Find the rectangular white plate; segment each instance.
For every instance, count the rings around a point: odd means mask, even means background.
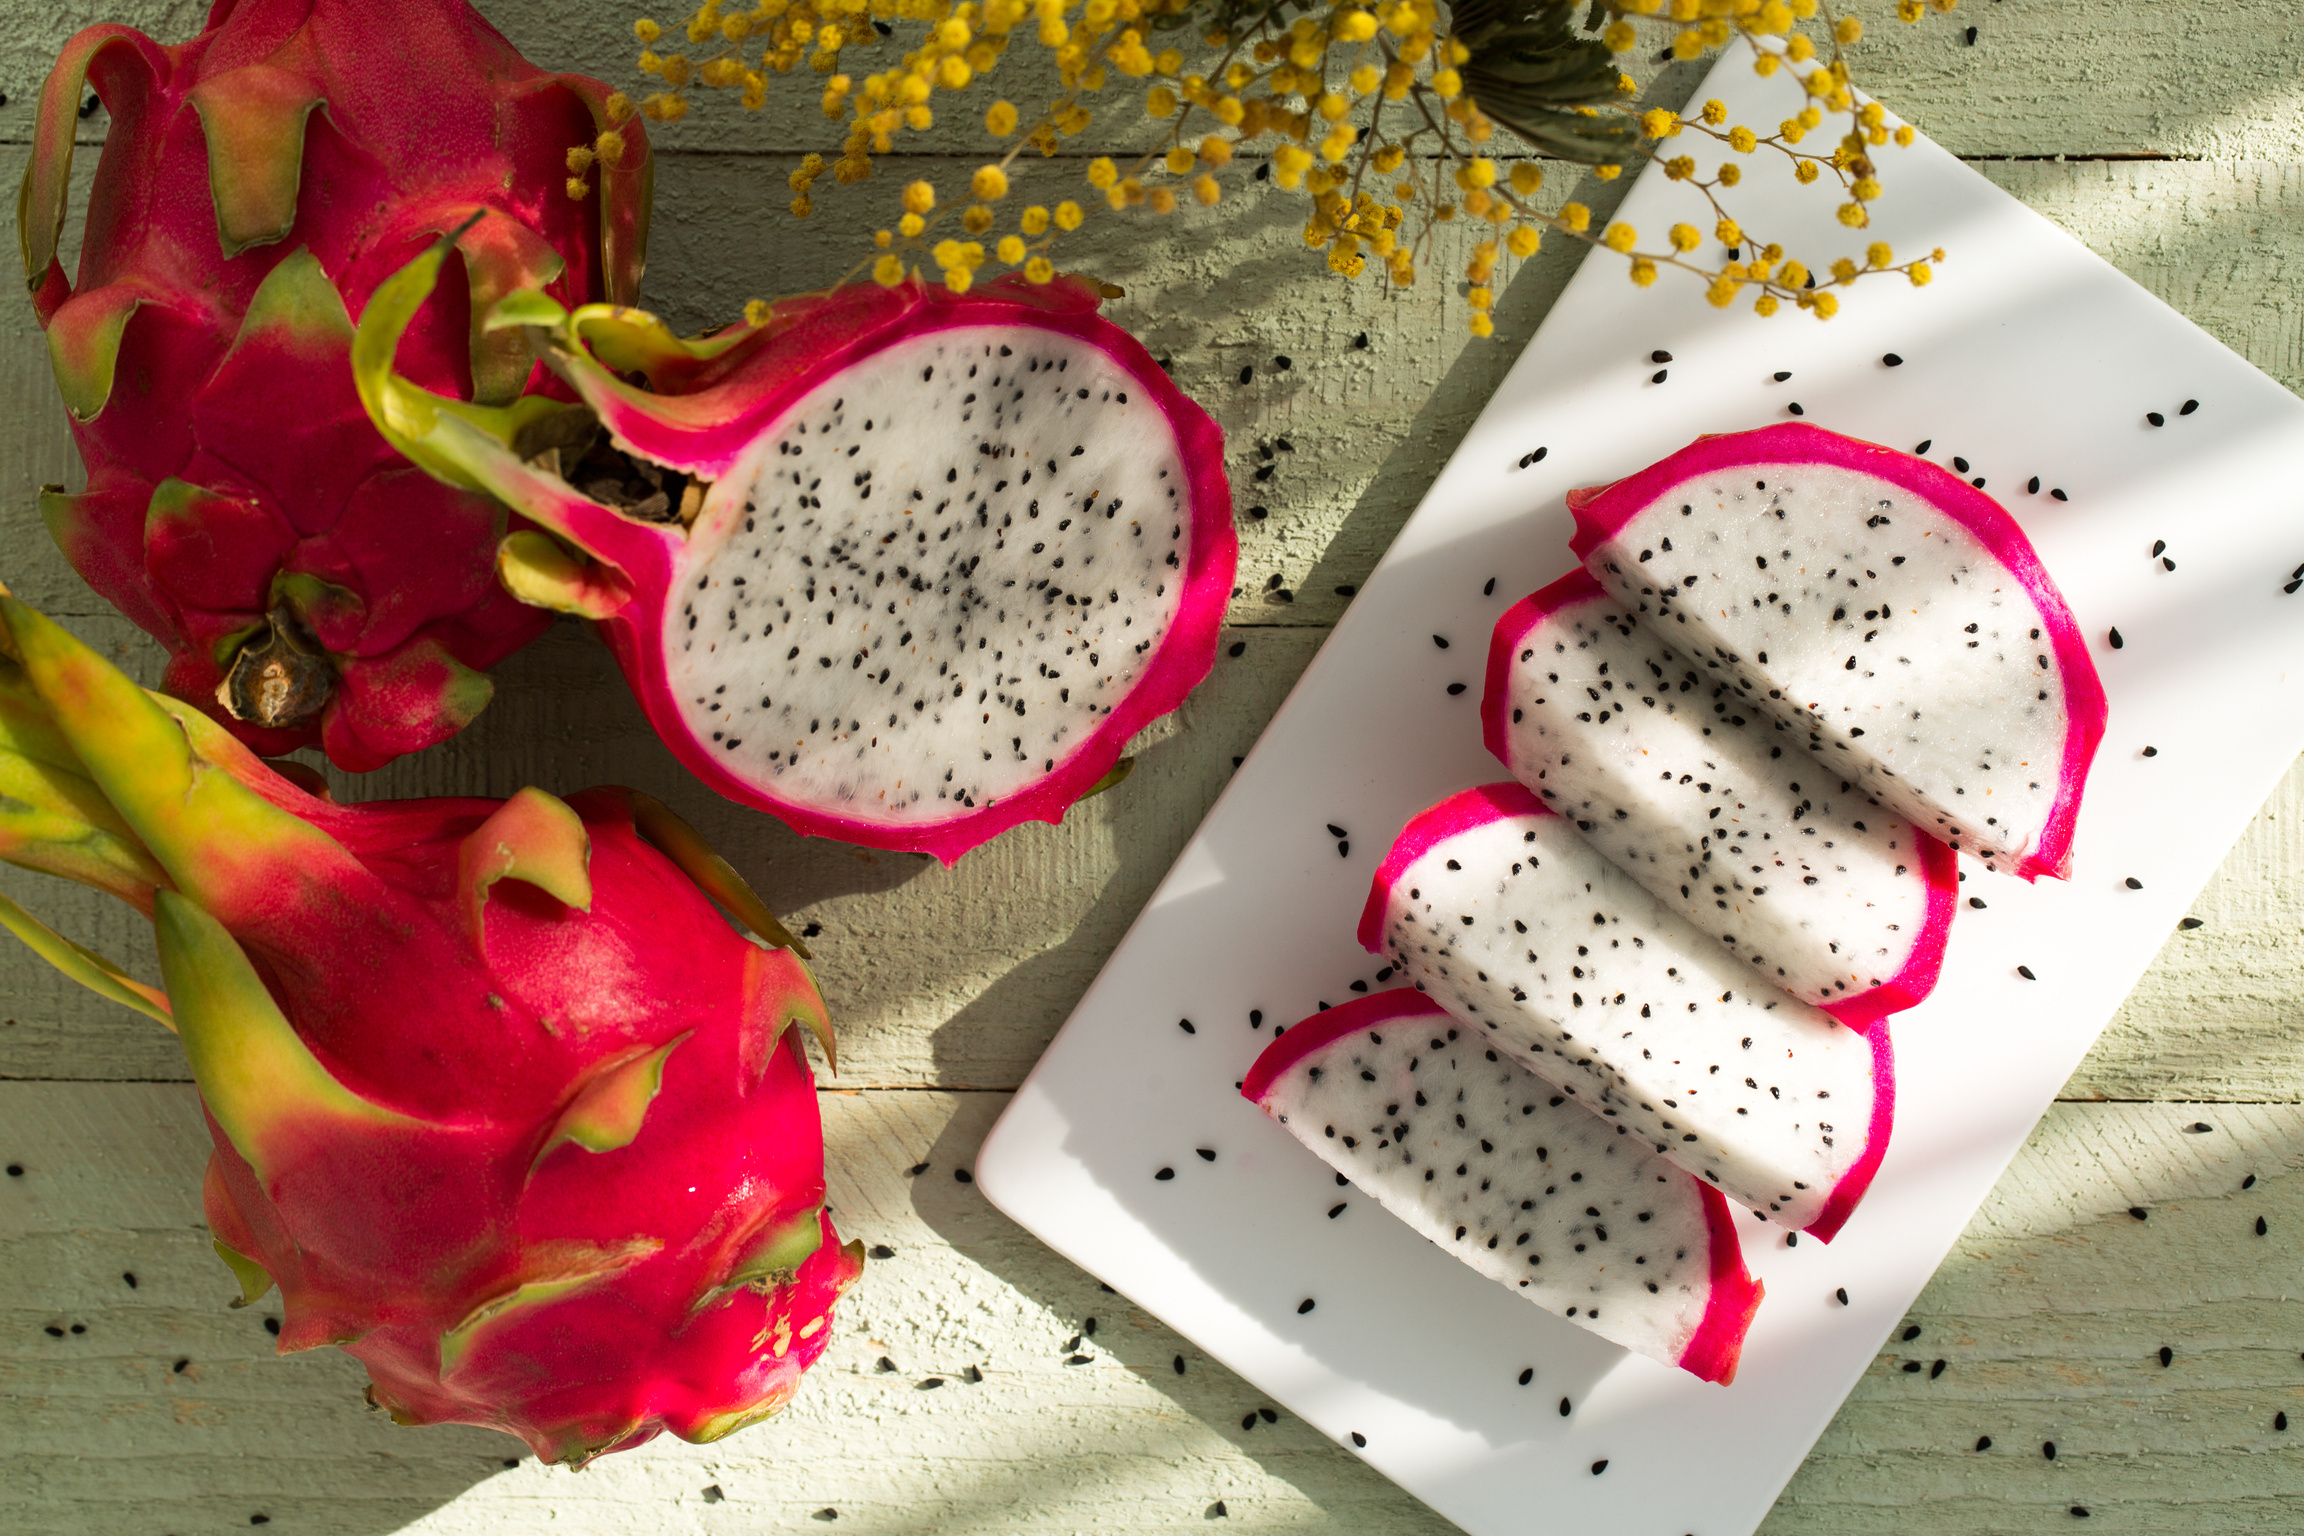
[[[1940,245],[1950,254],[1927,289],[1880,277],[1857,286],[1835,321],[1714,309],[1684,273],[1638,291],[1613,256],[1587,261],[981,1151],[976,1177],[998,1207],[1471,1533],[1749,1533],[2304,740],[2304,596],[2281,591],[2304,552],[2296,467],[2304,458],[2304,403],[1930,142],[1882,151],[1887,194],[1865,234],[1838,227],[1831,198],[1753,157],[1745,228],[1817,266],[1881,237],[1902,257]],[[1896,1135],[1868,1200],[1830,1247],[1743,1221],[1748,1261],[1768,1288],[1733,1387],[1711,1386],[1602,1342],[1476,1275],[1355,1194],[1337,1220],[1335,1177],[1233,1090],[1271,1033],[1375,974],[1352,934],[1374,865],[1408,816],[1451,790],[1505,777],[1481,747],[1477,712],[1490,625],[1510,601],[1570,568],[1565,490],[1617,478],[1706,433],[1788,420],[1796,401],[1811,423],[1969,467],[2022,523],[2080,619],[2111,699],[2110,725],[2080,818],[2073,880],[2031,887],[1972,868],[1939,989],[1894,1024],[1899,1073]],[[1782,74],[1763,82],[1736,49],[1706,81],[1737,123],[1774,124],[1801,104]],[[1675,219],[1711,227],[1697,195],[1648,170],[1620,210],[1652,248]],[[2165,538],[2176,570],[2148,555]]]

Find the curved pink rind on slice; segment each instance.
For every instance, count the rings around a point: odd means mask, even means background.
[[[1929,892],[1921,936],[1899,971],[1879,986],[1836,1003],[1819,1005],[1822,1011],[1859,1032],[1871,1033],[1875,1024],[1893,1014],[1915,1007],[1931,993],[1940,975],[1951,923],[1956,912],[1959,875],[1956,855],[1949,846],[1906,821],[1913,831],[1921,872]]]
[[[1423,993],[1404,987],[1360,997],[1317,1014],[1288,1028],[1262,1051],[1243,1078],[1241,1096],[1260,1105],[1278,1079],[1306,1057],[1359,1030],[1375,1027],[1394,1019],[1414,1017],[1446,1017],[1445,1010]]]
[[[1484,746],[1505,768],[1511,769],[1508,748],[1509,678],[1516,652],[1525,636],[1545,619],[1573,604],[1590,600],[1614,601],[1589,572],[1579,568],[1515,603],[1502,614],[1494,627],[1487,663],[1481,709]]]
[[[2064,674],[2068,721],[2057,794],[2036,846],[2024,854],[2013,871],[2028,880],[2069,877],[2073,831],[2088,773],[2106,727],[2108,708],[2103,688],[2072,613],[2021,527],[2000,504],[1966,481],[1927,460],[1800,422],[1788,422],[1742,432],[1702,436],[1686,447],[1620,481],[1568,492],[1567,502],[1576,524],[1569,548],[1582,561],[1673,484],[1753,463],[1828,463],[1883,479],[1941,511],[1985,546],[2034,598]]]
[[[1734,1228],[1732,1208],[1716,1188],[1696,1179],[1704,1206],[1710,1245],[1710,1286],[1706,1309],[1678,1364],[1699,1378],[1726,1386],[1734,1381],[1748,1329],[1764,1296],[1764,1286],[1749,1275]]]
[[[1370,953],[1381,953],[1389,893],[1412,864],[1442,840],[1493,822],[1520,815],[1556,815],[1518,782],[1502,782],[1462,791],[1429,807],[1410,820],[1398,835],[1372,880],[1371,890],[1357,929],[1358,941]]]
[[[1883,1027],[1864,1032],[1873,1054],[1874,1101],[1864,1153],[1833,1188],[1822,1211],[1804,1231],[1821,1241],[1829,1243],[1865,1196],[1892,1137],[1896,1083],[1890,1030]]]

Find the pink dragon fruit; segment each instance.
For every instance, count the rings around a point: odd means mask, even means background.
[[[1950,850],[1900,817],[1881,811],[1801,748],[1801,736],[1746,703],[1713,662],[1699,667],[1639,625],[1579,569],[1506,610],[1493,632],[1482,711],[1487,747],[1511,773],[1660,902],[1724,945],[1773,985],[1859,1029],[1923,1000],[1935,983],[1956,901],[1957,875]]]
[[[494,215],[460,239],[461,280],[414,324],[401,356],[408,372],[443,392],[501,404],[546,381],[518,337],[488,334],[477,322],[500,295],[541,285],[571,303],[633,300],[642,268],[651,168],[640,122],[616,128],[623,149],[571,198],[567,156],[609,129],[606,85],[535,69],[461,0],[218,0],[201,35],[168,48],[123,25],[91,26],[69,42],[43,89],[18,214],[26,276],[89,480],[85,493],[46,492],[42,510],[62,550],[91,585],[169,649],[168,690],[209,710],[266,755],[318,743],[340,767],[366,770],[453,734],[488,701],[487,668],[540,633],[550,618],[503,592],[492,569],[508,516],[492,499],[441,485],[397,455],[367,422],[348,368],[354,320],[379,282],[480,208]],[[94,178],[76,285],[59,258],[83,86],[108,107],[113,125]]]
[[[780,304],[768,322],[682,343],[649,315],[603,306],[568,311],[542,295],[516,295],[497,306],[495,324],[527,327],[585,404],[566,409],[532,398],[498,413],[459,408],[391,373],[398,320],[431,288],[439,252],[413,263],[392,303],[373,302],[363,319],[356,369],[375,421],[412,458],[459,484],[488,488],[566,543],[524,534],[506,541],[500,571],[515,594],[595,621],[657,732],[692,771],[729,798],[770,811],[802,832],[953,858],[1028,818],[1053,821],[1111,772],[1131,735],[1179,704],[1209,669],[1237,557],[1219,431],[1127,334],[1099,316],[1089,284],[1001,279],[963,297],[918,283],[842,289]]]
[[[750,942],[713,905],[775,936],[782,932],[748,888],[663,807],[627,790],[341,806],[305,793],[188,705],[146,694],[58,627],[11,598],[0,603],[0,858],[112,890],[152,916],[166,991],[145,988],[4,901],[0,921],[73,977],[179,1031],[215,1142],[204,1189],[209,1225],[248,1302],[279,1285],[282,1352],[335,1343],[368,1366],[372,1399],[401,1422],[485,1424],[520,1436],[545,1460],[577,1464],[664,1431],[708,1441],[780,1409],[828,1342],[832,1303],[861,1272],[860,1244],[841,1245],[826,1209],[821,1133],[803,1031],[832,1046],[824,1005],[798,955]]]
[[[2068,875],[2074,823],[2106,718],[2106,698],[2071,613],[2016,521],[1977,487],[1924,460],[1794,422],[1702,439],[1623,481],[1570,494],[1576,556],[1619,601],[1691,659],[1720,662],[1741,698],[1795,730],[1814,754],[1876,801],[1988,865],[2030,878]]]
[[[1888,1144],[1894,1097],[1888,1030],[1878,1025],[1865,1036],[1768,986],[1753,987],[1743,965],[1652,897],[1517,782],[1464,791],[1419,814],[1403,829],[1376,874],[1358,933],[1365,948],[1388,956],[1407,980],[1538,1075],[1738,1202],[1779,1223],[1830,1240],[1860,1201]]]
[[[1763,1288],[1747,1274],[1728,1204],[1715,1189],[1663,1160],[1490,1046],[1476,1031],[1466,1038],[1437,1004],[1405,987],[1357,999],[1304,1020],[1273,1041],[1254,1062],[1240,1090],[1334,1169],[1425,1237],[1479,1272],[1604,1338],[1710,1381],[1730,1383]]]

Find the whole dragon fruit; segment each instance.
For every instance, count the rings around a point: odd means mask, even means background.
[[[801,832],[953,858],[1024,819],[1053,820],[1111,773],[1131,735],[1178,705],[1209,670],[1237,559],[1219,431],[1127,333],[1100,317],[1090,284],[1002,279],[964,296],[917,282],[836,290],[779,304],[767,321],[684,343],[645,313],[516,294],[496,307],[495,324],[528,329],[584,402],[567,408],[533,396],[499,412],[460,407],[393,372],[400,325],[436,280],[439,250],[412,264],[389,303],[381,291],[360,325],[356,371],[376,423],[406,454],[457,484],[488,489],[551,532],[507,539],[500,570],[513,593],[596,622],[658,734],[693,773],[731,799],[770,811]]]
[[[1486,744],[1507,770],[1666,906],[1718,939],[1764,980],[1858,1028],[1922,1001],[1936,982],[1957,897],[1956,859],[1946,845],[1876,806],[1807,752],[1801,735],[1746,703],[1715,660],[1701,665],[1678,654],[1609,598],[1588,572],[1579,569],[1507,609],[1493,632],[1482,713]]]
[[[1388,958],[1408,981],[1537,1075],[1758,1215],[1829,1241],[1861,1200],[1889,1143],[1895,1097],[1887,1025],[1862,1034],[1752,978],[1740,962],[1657,901],[1517,782],[1466,790],[1422,812],[1402,830],[1376,874],[1358,933],[1363,946]]]
[[[606,85],[535,69],[460,0],[217,0],[204,32],[170,48],[120,24],[88,27],[69,42],[43,89],[18,211],[24,270],[89,480],[84,493],[47,492],[42,511],[63,552],[91,585],[169,649],[168,690],[209,710],[267,756],[318,743],[340,767],[367,770],[455,733],[488,701],[487,668],[540,633],[549,618],[502,592],[492,568],[508,517],[492,499],[442,485],[407,463],[368,424],[348,368],[354,321],[379,283],[479,208],[492,216],[458,241],[462,281],[412,324],[403,359],[410,374],[456,397],[503,404],[543,381],[519,337],[488,334],[477,322],[500,295],[540,286],[572,303],[633,300],[642,268],[651,168],[639,121],[611,125]],[[113,121],[93,183],[76,284],[59,258],[83,87],[92,87]],[[605,130],[614,155],[570,197],[569,151],[590,152]]]
[[[521,1436],[545,1460],[575,1464],[669,1431],[709,1441],[781,1408],[828,1342],[832,1303],[861,1272],[861,1244],[841,1245],[826,1209],[820,1126],[803,1032],[832,1047],[825,1007],[797,954],[750,942],[716,909],[781,936],[759,899],[663,807],[627,790],[338,806],[277,775],[189,705],[145,693],[61,629],[10,597],[0,621],[0,858],[111,890],[152,916],[166,991],[147,989],[2,900],[0,920],[67,974],[179,1031],[214,1139],[203,1198],[216,1245],[250,1302],[279,1285],[282,1352],[336,1344],[368,1366],[372,1400],[402,1422],[483,1424]]]
[[[1888,808],[1988,865],[2028,878],[2069,875],[2071,841],[2088,771],[2106,725],[2106,697],[2071,612],[2019,525],[1980,488],[1927,461],[1797,422],[1703,439],[1614,485],[1570,492],[1575,554],[1618,601],[1690,659],[1722,664],[1747,703],[1784,721],[1822,762]]]
[[[1717,1190],[1667,1161],[1518,1064],[1476,1031],[1461,1031],[1436,1002],[1406,987],[1349,1001],[1291,1026],[1257,1057],[1240,1089],[1323,1161],[1437,1246],[1536,1304],[1620,1345],[1723,1385],[1732,1381],[1762,1289],[1745,1268],[1730,1208]]]

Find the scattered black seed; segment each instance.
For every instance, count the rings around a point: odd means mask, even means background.
[[[1431,636],[1436,646],[1441,649],[1448,649],[1450,643],[1445,637],[1435,634]]]
[[[64,1329],[56,1325],[46,1325],[43,1330],[47,1335],[57,1338],[65,1337]]]
[[[1905,1362],[1901,1369],[1908,1374],[1917,1374],[1922,1368],[1921,1363],[1915,1360]]]
[[[2090,1518],[2090,1510],[2085,1506],[2075,1505],[2070,1507],[2070,1512],[2072,1516],[2080,1518]],[[1972,33],[1974,29],[1970,29]]]
[[[1179,1026],[1186,1034],[1196,1034],[1196,1028],[1188,1018],[1180,1018]]]
[[[1228,648],[1228,654],[1232,657],[1236,658],[1244,654],[1246,647],[1246,641],[1236,641]]]
[[[1339,839],[1348,836],[1347,830],[1343,826],[1333,823],[1326,824],[1326,829],[1331,836]]]
[[[1446,691],[1451,696],[1460,695],[1466,691],[1468,685],[1460,682],[1448,684]]]
[[[2187,917],[2180,920],[2178,926],[2180,931],[2192,931],[2204,926],[2204,920],[2191,917]]]
[[[1882,360],[1883,364],[1889,367],[1896,367],[1901,366],[1904,360],[1898,354],[1891,352],[1883,355]]]
[[[1524,1368],[1517,1378],[1519,1385],[1524,1386],[1529,1385],[1533,1378],[1534,1372],[1532,1367]]]
[[[930,1166],[928,1162],[923,1161],[912,1166],[908,1170],[908,1176],[918,1176],[927,1172]]]
[[[1987,904],[1983,899],[1976,897],[1968,898],[1969,906],[1973,909],[1981,910],[1986,908]]]
[[[1668,351],[1659,349],[1651,353],[1650,361],[1655,364],[1667,364],[1673,361],[1673,355]]]
[[[812,1518],[822,1521],[836,1521],[838,1517],[837,1508],[827,1507],[816,1512]]]
[[[1943,1359],[1937,1359],[1932,1365],[1929,1372],[1929,1379],[1934,1380],[1941,1376],[1947,1368],[1947,1362]]]
[[[1932,439],[1925,439],[1914,448],[1915,455],[1926,455],[1932,446]]]
[[[188,1357],[179,1357],[172,1365],[171,1369],[173,1374],[182,1375],[187,1371],[191,1362]]]
[[[1918,1337],[1922,1331],[1921,1326],[1916,1324],[1906,1326],[1900,1337],[1902,1341],[1909,1342]]]
[[[2142,882],[2132,876],[2125,879],[2124,883],[2127,888],[2133,890],[2139,890],[2143,889]]]
[[[1273,359],[1273,369],[1278,372],[1283,372],[1292,368],[1292,360],[1289,356],[1277,355]]]
[[[1340,857],[1348,857],[1350,845],[1348,841],[1342,840],[1338,840],[1337,849]]]
[[[1064,1363],[1069,1366],[1074,1366],[1092,1363],[1094,1357],[1084,1354],[1076,1353],[1067,1357]]]
[[[955,1168],[954,1173],[955,1181],[962,1184],[969,1184],[973,1182],[973,1175],[967,1168]]]
[[[1604,1458],[1592,1462],[1590,1470],[1593,1476],[1598,1476],[1604,1473],[1610,1462]]]
[[[1955,455],[1952,461],[1954,468],[1959,472],[1963,474],[1967,473],[1970,467],[1968,461],[1963,457]]]
[[[724,1491],[716,1484],[705,1486],[701,1493],[702,1499],[708,1503],[715,1503],[722,1502],[725,1497]]]
[[[2141,751],[2141,755],[2147,758],[2157,757],[2158,753],[2156,746],[2146,745]]]
[[[2042,1453],[2045,1458],[2052,1461],[2056,1458],[2057,1452],[2054,1441],[2043,1442]]]
[[[264,1326],[267,1333],[275,1336],[279,1335],[281,1328],[280,1319],[267,1316],[264,1320]],[[84,1331],[79,1325],[75,1325],[74,1332]]]
[[[2244,1190],[2252,1188],[2256,1181],[2256,1177],[2253,1173],[2244,1178],[2240,1187]]]
[[[884,1244],[873,1245],[870,1251],[870,1257],[876,1260],[887,1260],[893,1258],[895,1251],[891,1246]]]
[[[2213,1128],[2209,1123],[2202,1121],[2195,1121],[2185,1129],[2192,1134],[2203,1134],[2210,1133]]]
[[[1668,374],[1668,370],[1664,369],[1659,369],[1652,375],[1651,384],[1660,384],[1666,381]]]
[[[2040,480],[2038,476],[2034,476],[2029,479],[2027,486],[2028,493],[2037,494],[2040,489]]]
[[[2136,1221],[2146,1221],[2149,1217],[2149,1212],[2141,1206],[2131,1206],[2128,1210],[2128,1214]]]
[[[1517,466],[1523,469],[1543,460],[1548,455],[1548,447],[1541,446],[1520,457]]]
[[[1490,577],[1484,585],[1482,591],[1484,596],[1492,596],[1494,592],[1496,578]]]
[[[1987,1435],[1978,1437],[1975,1447],[1976,1452],[1982,1452],[1990,1449],[1993,1443],[1991,1437]]]
[[[1560,1400],[1558,1412],[1560,1416],[1565,1417],[1570,1415],[1572,1406],[1569,1398],[1565,1396]]]
[[[931,1377],[921,1380],[918,1390],[936,1390],[945,1384],[945,1379],[940,1377]]]
[[[2117,650],[2123,648],[2125,641],[2116,627],[2109,630],[2108,639],[2111,648]]]
[[[1299,1305],[1297,1309],[1299,1315],[1306,1314],[1313,1310],[1316,1304],[1313,1298],[1306,1298]]]
[[[2163,556],[2161,560],[2164,570],[2172,572],[2176,567],[2175,562],[2169,557]]]
[[[1797,1246],[1798,1236],[1798,1232],[1787,1232],[1785,1236],[1785,1246],[1789,1247],[1793,1247]]]
[[[2038,979],[2036,975],[2028,965],[2020,965],[2016,968],[2018,974],[2024,979],[2029,981]]]
[[[2167,546],[2165,540],[2156,540],[2151,550],[2151,554],[2156,557],[2161,556],[2164,552]]]
[[[1330,1220],[1336,1219],[1347,1207],[1347,1202],[1340,1202],[1329,1208],[1327,1215]]]
[[[1268,1407],[1261,1407],[1255,1411],[1265,1424],[1276,1424],[1278,1417],[1277,1411]]]
[[[2200,402],[2196,399],[2187,399],[2179,410],[2179,415],[2189,415],[2195,412],[2199,407]]]
[[[1356,349],[1367,350],[1370,345],[1369,334],[1364,331],[1356,335],[1353,345]]]
[[[1182,1375],[1186,1373],[1186,1361],[1184,1356],[1178,1354],[1173,1357],[1173,1369],[1175,1374]]]
[[[508,1469],[515,1469],[521,1464],[517,1458],[503,1458],[502,1465]]]
[[[1243,1417],[1241,1424],[1243,1431],[1251,1431],[1256,1427],[1257,1419],[1256,1413],[1252,1410]]]
[[[978,1366],[971,1364],[964,1369],[963,1374],[966,1380],[973,1384],[980,1384],[984,1379],[983,1374]]]
[[[824,930],[820,922],[811,921],[805,925],[802,931],[802,938],[810,938],[820,936]]]
[[[1263,521],[1269,516],[1268,509],[1260,505],[1248,508],[1248,516],[1255,521]]]
[[[139,1282],[133,1272],[123,1272],[121,1279],[130,1289],[137,1289]]]
[[[2061,502],[2069,499],[2064,491],[2060,488],[2052,488],[2049,493],[2053,498]]]
[[[11,1163],[6,1166],[6,1172],[9,1177],[23,1177],[25,1173],[24,1167],[17,1163]]]
[[[1836,1288],[1835,1295],[1841,1305],[1846,1306],[1850,1304],[1848,1294],[1845,1288]]]
[[[2165,418],[2160,412],[2148,412],[2146,418],[2151,426],[2158,427],[2164,425]]]
[[[2288,1426],[2287,1416],[2284,1411],[2276,1412],[2273,1426],[2276,1431],[2286,1432]]]
[[[1362,1433],[1355,1431],[1350,1433],[1350,1438],[1356,1448],[1365,1448],[1367,1443],[1366,1437]]]
[[[1971,25],[1964,30],[1964,41],[1967,46],[1973,46],[1977,43],[1979,29]]]
[[[1251,1009],[1249,1017],[1252,1028],[1260,1028],[1263,1020],[1261,1009]]]
[[[1224,1501],[1219,1500],[1210,1505],[1209,1514],[1210,1518],[1226,1518],[1228,1513]]]
[[[2172,1365],[2173,1355],[2172,1347],[2164,1345],[2157,1351],[2162,1368],[2167,1368]]]
[[[1216,1161],[1217,1153],[1211,1148],[1196,1148],[1196,1153],[1203,1160],[1209,1162]],[[1093,1325],[1087,1330],[1093,1334]]]
[[[2260,1216],[2256,1218],[2254,1230],[2257,1236],[2264,1236],[2268,1234],[2268,1226],[2265,1217]]]
[[[876,1361],[876,1368],[881,1373],[892,1373],[896,1371],[897,1367],[890,1357],[883,1355]]]
[[[1790,414],[1797,416],[1805,416],[1804,408],[1797,402],[1789,402],[1787,408]]]
[[[1253,371],[1252,366],[1243,366],[1238,377],[1239,384],[1245,385],[1252,382]]]
[[[1164,1166],[1158,1170],[1154,1176],[1157,1181],[1170,1181],[1176,1176],[1173,1168]]]

